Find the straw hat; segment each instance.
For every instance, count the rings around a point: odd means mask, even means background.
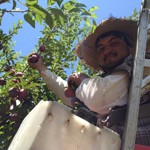
[[[87,36],[83,41],[78,44],[76,48],[76,52],[77,56],[83,60],[86,64],[96,70],[99,70],[100,68],[100,64],[98,63],[96,51],[95,52],[96,46],[96,41],[99,36],[107,32],[112,31],[117,31],[122,32],[126,34],[130,37],[131,37],[133,41],[133,45],[131,49],[131,53],[133,53],[135,49],[136,45],[137,35],[137,21],[130,20],[121,18],[116,18],[112,17],[108,19],[101,22],[97,27],[94,32]]]

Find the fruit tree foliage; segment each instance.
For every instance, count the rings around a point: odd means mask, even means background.
[[[13,14],[13,11],[24,12],[23,15],[26,23],[28,23],[34,28],[36,28],[35,21],[45,27],[42,31],[42,37],[40,37],[38,43],[35,43],[35,49],[31,50],[31,52],[38,52],[38,54],[42,56],[46,64],[50,70],[60,76],[64,79],[68,77],[67,70],[74,72],[77,68],[77,71],[82,71],[83,67],[79,64],[74,52],[75,45],[89,32],[93,30],[96,24],[93,18],[97,16],[92,12],[98,7],[94,7],[88,10],[84,4],[78,3],[73,0],[69,1],[57,0],[47,0],[47,8],[42,7],[37,0],[26,0],[23,4],[26,10],[17,10],[17,4],[21,2],[13,0],[12,6],[12,10],[0,9],[0,20],[5,19],[5,13],[9,13]],[[18,32],[22,27],[22,22],[20,19],[17,24],[14,24],[7,34],[0,30],[0,149],[4,150],[7,149],[21,122],[24,118],[33,108],[40,100],[57,100],[61,102],[52,91],[49,90],[42,79],[37,71],[32,69],[28,67],[27,60],[28,56],[22,56],[13,49],[14,44],[13,39],[14,35],[20,33]],[[5,2],[9,1],[1,1],[0,4]]]

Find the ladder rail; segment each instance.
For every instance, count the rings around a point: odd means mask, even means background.
[[[138,119],[139,107],[140,101],[140,97],[141,91],[140,93],[142,83],[144,66],[145,54],[147,37],[147,33],[148,17],[149,13],[148,10],[144,9],[143,9],[141,13],[139,25],[138,30],[138,34],[136,52],[135,56],[133,72],[133,76],[130,89],[129,97],[128,108],[126,121],[125,125],[125,129],[122,144],[122,150],[134,150],[135,140],[136,136],[136,132]]]
[[[150,59],[145,59],[144,64],[145,67],[149,67],[150,65]]]

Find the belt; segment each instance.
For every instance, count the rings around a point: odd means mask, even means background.
[[[73,110],[73,113],[83,119],[89,122],[94,125],[98,124],[97,123],[97,113],[90,111],[88,108],[84,107],[79,107],[77,110]]]
[[[86,120],[94,125],[101,127],[104,126],[110,127],[121,121],[125,121],[127,109],[127,106],[126,105],[121,107],[116,107],[112,109],[111,110],[109,114],[105,115],[99,115],[99,114],[89,110],[90,109],[88,109],[84,107],[79,107],[78,110],[73,110],[73,113],[82,118]],[[139,119],[144,118],[150,117],[150,103],[146,103],[141,105],[140,104],[139,113]]]

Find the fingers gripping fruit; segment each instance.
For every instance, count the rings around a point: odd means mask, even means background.
[[[39,59],[39,55],[36,53],[32,54],[31,54],[28,59],[28,62],[31,63],[37,63]]]
[[[47,50],[46,49],[44,45],[40,45],[39,48],[38,52],[34,53],[29,55],[28,62],[29,63],[37,63],[40,57],[38,53],[39,51],[43,53]]]

